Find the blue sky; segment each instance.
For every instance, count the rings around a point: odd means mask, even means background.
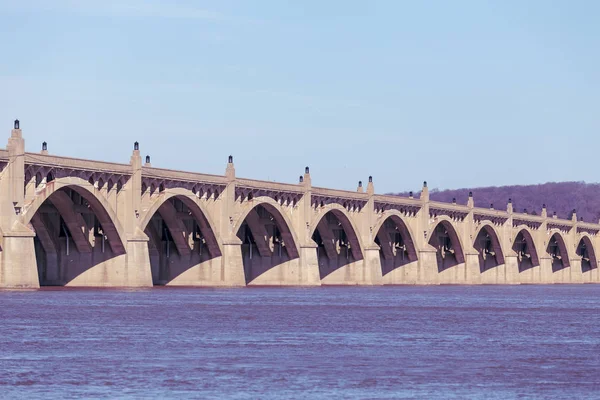
[[[44,139],[53,154],[128,163],[133,141],[139,140],[143,155],[150,154],[153,166],[223,174],[229,153],[234,155],[237,176],[294,183],[309,164],[314,185],[354,190],[358,181],[373,175],[377,193],[419,189],[423,180],[430,181],[430,187],[451,188],[572,180],[599,181],[600,113],[600,2],[590,1],[287,1],[248,1],[36,0],[0,1],[0,125],[8,138],[14,117],[21,120],[28,151],[38,151]]]

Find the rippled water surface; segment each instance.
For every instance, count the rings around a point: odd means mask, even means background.
[[[221,290],[181,288],[132,291],[68,289],[0,292],[0,398],[75,398],[79,397],[164,398],[298,399],[474,398],[489,399],[522,398],[600,398],[600,286],[591,285],[555,286],[406,287],[296,288],[253,288]]]

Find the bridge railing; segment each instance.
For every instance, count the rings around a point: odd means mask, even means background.
[[[455,211],[465,212],[469,213],[470,209],[469,207],[465,205],[449,203],[434,201],[429,201],[429,204],[431,208],[437,208],[450,210]]]
[[[473,212],[481,215],[496,216],[504,216],[508,218],[510,214],[505,210],[479,207],[473,207]]]
[[[577,224],[577,228],[578,232],[586,232],[591,234],[596,235],[600,232],[600,224],[599,224],[580,221]]]
[[[236,178],[236,185],[249,188],[256,189],[267,189],[271,191],[289,192],[293,192],[300,193],[304,191],[304,187],[300,184],[292,184],[251,179],[240,178]]]
[[[374,197],[374,201],[379,202],[391,204],[406,205],[416,206],[420,206],[422,203],[420,199],[405,197],[393,195],[385,195],[376,194]]]
[[[142,176],[148,178],[154,178],[168,180],[173,180],[189,182],[208,183],[226,184],[227,181],[225,176],[206,174],[176,170],[143,166],[142,169]]]
[[[363,193],[355,191],[349,191],[336,189],[332,189],[317,187],[312,187],[312,191],[313,195],[318,195],[332,197],[353,199],[360,200],[368,200],[369,195],[363,191]]]
[[[101,161],[97,161],[68,157],[25,152],[25,164],[45,166],[55,168],[67,168],[79,170],[93,171],[113,173],[124,175],[131,175],[132,171],[130,164],[117,163]]]
[[[580,221],[515,212],[511,214],[506,210],[475,207],[470,209],[467,205],[430,201],[429,205],[431,209],[448,211],[457,215],[463,215],[472,212],[482,219],[486,218],[498,221],[505,220],[512,216],[515,224],[523,223],[527,224],[540,225],[545,222],[548,226],[566,230],[577,226],[577,230],[596,234],[600,233],[600,223]],[[92,171],[125,175],[132,175],[131,164],[91,160],[71,157],[25,152],[25,164],[56,168]],[[145,178],[224,185],[228,182],[226,176],[142,166],[142,174]],[[301,193],[305,190],[301,183],[285,183],[243,178],[235,178],[236,185],[253,189],[261,189],[278,192]],[[344,199],[365,203],[369,198],[369,194],[364,192],[316,187],[311,187],[314,196],[336,199]],[[423,204],[420,199],[392,195],[376,194],[372,196],[376,203],[402,206],[419,207]],[[9,160],[9,152],[5,149],[0,149],[0,163],[6,164]]]

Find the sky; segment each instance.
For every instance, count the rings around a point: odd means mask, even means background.
[[[45,0],[0,0],[0,147],[5,147],[14,118],[20,119],[28,151],[40,151],[42,141],[47,141],[50,154],[128,163],[134,141],[139,141],[142,155],[150,155],[154,167],[224,175],[227,159],[232,154],[238,177],[294,183],[309,165],[313,186],[352,190],[372,174],[377,193],[419,190],[425,179],[431,188],[441,189],[571,180],[600,182],[600,23],[600,1],[376,1],[293,1]]]

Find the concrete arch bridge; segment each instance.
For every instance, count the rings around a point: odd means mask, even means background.
[[[598,281],[599,224],[578,221],[575,212],[571,221],[548,216],[544,207],[538,216],[514,212],[510,201],[505,210],[474,208],[472,195],[466,205],[430,201],[426,183],[419,198],[377,195],[371,178],[354,192],[314,187],[308,167],[297,183],[287,184],[237,178],[231,156],[223,176],[154,168],[148,156],[143,164],[137,142],[129,162],[121,164],[49,155],[45,142],[40,153],[27,153],[18,120],[5,149],[0,149],[0,288],[35,287],[42,285],[125,287],[148,287],[154,285],[221,286],[270,285],[339,285],[585,283]]]

